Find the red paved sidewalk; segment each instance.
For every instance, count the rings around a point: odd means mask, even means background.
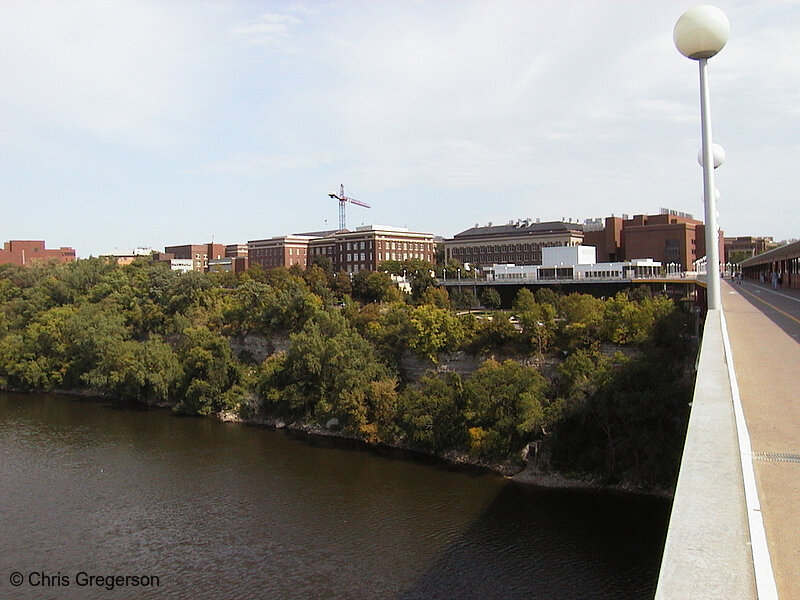
[[[800,600],[800,290],[782,288],[773,293],[771,286],[745,281],[742,285],[725,281],[722,287],[722,300],[740,395],[752,446],[756,482],[777,589],[781,600]]]

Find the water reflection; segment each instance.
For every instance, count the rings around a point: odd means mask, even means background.
[[[38,569],[73,574],[79,570],[123,574],[148,573],[160,576],[160,588],[134,590],[137,598],[619,598],[651,598],[668,512],[666,501],[562,490],[538,490],[510,483],[494,475],[449,469],[425,460],[400,460],[393,453],[373,453],[265,429],[200,419],[175,418],[165,411],[117,409],[100,403],[57,397],[0,394],[0,508],[5,516],[0,543],[0,598],[107,598],[110,592],[71,587],[49,590],[9,586],[8,573]]]

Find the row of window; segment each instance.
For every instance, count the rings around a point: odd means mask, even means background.
[[[278,247],[260,248],[250,249],[248,253],[252,256],[283,256],[286,249],[283,245]],[[298,247],[288,247],[288,254],[291,256],[305,256],[307,252],[306,248]]]
[[[455,256],[460,255],[489,254],[493,253],[522,252],[538,251],[543,247],[557,247],[564,246],[565,242],[551,242],[508,244],[477,246],[454,247],[449,250]]]
[[[378,250],[409,250],[413,251],[418,250],[430,250],[430,244],[422,242],[379,241],[376,242]],[[373,248],[373,241],[362,241],[358,242],[346,242],[346,250],[368,250]]]

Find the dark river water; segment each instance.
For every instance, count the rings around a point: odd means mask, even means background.
[[[333,442],[205,418],[178,418],[163,410],[139,410],[72,398],[0,393],[0,599],[156,598],[208,599],[621,599],[652,598],[669,511],[668,500],[575,490],[546,490],[511,483],[496,475],[454,469],[429,461],[347,447]]]

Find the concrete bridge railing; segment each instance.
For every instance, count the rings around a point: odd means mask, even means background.
[[[703,333],[691,413],[656,594],[656,600],[757,599],[755,574],[743,478],[742,457],[740,450],[731,378],[732,361],[727,360],[724,338],[724,318],[720,310],[708,311]]]

